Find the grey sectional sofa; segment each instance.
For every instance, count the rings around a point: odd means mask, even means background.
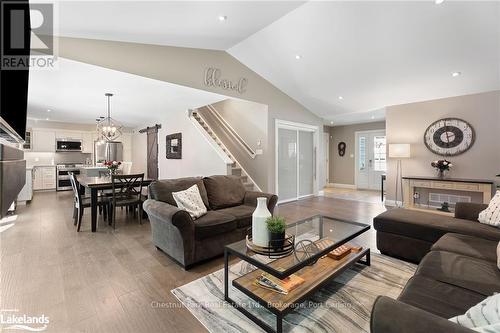
[[[186,269],[194,264],[223,254],[224,246],[245,238],[247,230],[251,225],[252,215],[257,203],[257,197],[267,197],[268,208],[272,214],[277,201],[277,196],[272,194],[250,191],[246,190],[239,177],[233,176],[212,176],[203,178],[197,177],[155,181],[149,187],[149,199],[144,202],[144,209],[148,215],[151,223],[152,239],[155,246],[164,252]],[[208,210],[207,214],[195,220],[185,211],[178,209],[171,193],[184,190],[195,184],[198,186],[203,201]]]
[[[500,292],[500,271],[497,266],[497,246],[500,239],[500,229],[479,223],[476,216],[486,206],[475,204],[457,204],[456,218],[415,211],[397,209],[386,212],[377,217],[374,221],[377,232],[377,246],[382,253],[420,263],[415,274],[408,282],[398,299],[394,300],[384,296],[377,299],[372,310],[371,321],[371,333],[386,333],[407,332],[414,333],[447,332],[454,333],[475,332],[448,321],[452,317],[463,314],[471,307],[496,292]]]

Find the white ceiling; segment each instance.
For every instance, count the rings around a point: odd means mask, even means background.
[[[392,105],[500,89],[500,2],[466,2],[446,1],[438,6],[432,1],[406,2],[353,2],[309,2],[299,7],[227,51],[233,56],[318,115],[337,124],[372,121],[384,118],[384,107]],[[462,71],[462,76],[452,77],[451,72]],[[298,54],[302,57],[299,61],[294,57]]]
[[[65,59],[59,58],[59,69],[47,71],[30,71],[28,102],[28,118],[54,121],[93,124],[97,117],[106,115],[107,102],[104,93],[109,92],[116,94],[111,98],[111,116],[127,127],[134,127],[152,123],[156,119],[160,119],[162,113],[171,112],[183,112],[187,110],[216,102],[228,98],[221,95],[151,79]]]
[[[99,39],[174,46],[225,50],[263,28],[303,3],[299,1],[59,1],[59,36]],[[220,21],[218,16],[227,16],[227,20]]]

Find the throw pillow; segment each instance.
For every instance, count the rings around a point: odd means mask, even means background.
[[[480,213],[478,218],[479,222],[497,227],[500,227],[500,191],[497,191],[495,195],[491,201],[490,202],[487,208]]]
[[[497,246],[497,266],[500,270],[500,241]]]
[[[448,319],[451,321],[459,325],[473,330],[479,332],[498,332],[497,328],[500,328],[500,314],[498,310],[500,306],[500,294],[495,294],[492,296],[488,297],[484,300],[471,308],[463,315],[461,315]]]
[[[196,184],[186,190],[177,192],[172,192],[172,195],[179,209],[187,211],[193,219],[196,219],[207,213],[207,209],[204,204],[198,187]]]

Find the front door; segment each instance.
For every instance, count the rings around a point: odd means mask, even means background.
[[[356,132],[356,161],[355,165],[356,169],[356,185],[358,189],[378,190],[381,186],[381,176],[386,173],[387,164],[386,163],[386,139],[385,130],[379,130],[375,131]]]

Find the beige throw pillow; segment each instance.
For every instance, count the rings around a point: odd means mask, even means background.
[[[491,201],[490,202],[487,208],[480,213],[478,218],[479,222],[497,227],[500,227],[500,191],[497,191],[495,195]]]
[[[472,329],[472,330],[483,333],[500,332],[500,315],[499,311],[500,303],[500,294],[495,294],[487,298],[471,308],[463,315],[461,315],[448,319],[451,321],[461,326]]]
[[[194,220],[206,214],[207,213],[207,209],[203,202],[197,185],[195,184],[186,190],[177,192],[172,192],[172,195],[179,209],[187,211]]]

